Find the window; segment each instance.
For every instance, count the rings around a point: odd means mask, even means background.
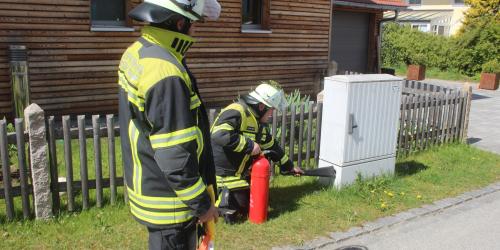
[[[412,5],[421,5],[421,0],[408,0],[408,3]]]
[[[263,32],[267,33],[271,31],[269,31],[269,12],[270,0],[242,0],[242,11],[241,9],[242,16],[242,32]]]
[[[456,5],[464,5],[464,3],[465,5],[464,0],[453,0],[453,3]]]
[[[430,25],[428,24],[411,24],[411,27],[414,29],[416,29],[423,32],[429,32],[430,30]]]
[[[126,0],[91,0],[91,31],[133,31],[133,28],[127,27],[126,4]]]

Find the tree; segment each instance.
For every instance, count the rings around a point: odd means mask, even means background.
[[[464,33],[468,29],[482,25],[486,22],[492,22],[498,25],[500,24],[500,0],[466,0],[465,3],[470,7],[464,15],[463,25],[461,29],[460,33]]]

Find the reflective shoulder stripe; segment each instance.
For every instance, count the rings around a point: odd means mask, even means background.
[[[239,143],[235,149],[234,151],[236,152],[240,152],[245,148],[246,142],[246,137],[242,135],[240,135],[239,138]]]
[[[193,185],[192,186],[182,190],[175,190],[175,192],[181,200],[186,201],[191,200],[197,197],[201,194],[203,193],[206,188],[206,187],[201,178],[199,178],[197,182]]]
[[[153,44],[142,37],[139,37],[138,40],[142,45],[141,49],[139,51],[139,57],[140,59],[149,58],[155,58],[168,61],[172,63],[179,68],[182,72],[186,72],[186,69],[184,67],[171,53],[164,49],[159,46]]]
[[[212,129],[211,134],[215,134],[217,131],[224,130],[231,131],[235,129],[230,125],[226,123],[221,124],[216,126],[213,126]]]
[[[189,76],[183,65],[168,51],[160,47],[149,42],[142,37],[138,40],[142,46],[138,51],[138,55],[140,59],[140,63],[143,68],[139,86],[138,87],[139,93],[144,96],[148,91],[152,87],[159,82],[164,79],[177,76],[183,80],[191,93],[193,93]]]
[[[285,154],[280,160],[280,165],[282,165],[286,163],[289,159],[287,155]]]
[[[151,143],[154,150],[155,149],[164,147],[168,147],[184,143],[192,140],[196,140],[199,135],[198,130],[196,126],[193,126],[188,128],[169,133],[157,134],[150,136]]]
[[[200,106],[201,105],[201,101],[198,96],[197,94],[193,94],[195,95],[191,96],[191,101],[190,108],[191,110],[196,108]]]

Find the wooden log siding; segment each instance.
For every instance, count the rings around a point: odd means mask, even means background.
[[[11,94],[7,48],[11,44],[22,44],[28,47],[29,74],[32,102],[37,102],[49,115],[94,113],[117,113],[117,67],[121,54],[140,34],[141,23],[131,22],[137,32],[90,32],[90,0],[0,0],[0,114],[12,115]],[[241,0],[220,0],[223,9],[219,21],[196,24],[195,37],[199,40],[188,53],[188,63],[198,80],[202,97],[211,106],[219,106],[232,100],[240,93],[246,92],[260,80],[274,79],[283,84],[286,90],[299,89],[306,94],[314,94],[314,84],[327,67],[330,17],[330,0],[315,0],[299,2],[292,0],[272,0],[270,11],[270,28],[273,33],[241,33]],[[129,6],[133,7],[142,0],[130,0]]]

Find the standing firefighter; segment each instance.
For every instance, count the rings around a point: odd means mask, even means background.
[[[269,150],[271,159],[279,164],[281,173],[303,174],[303,171],[298,167],[294,167],[292,162],[277,143],[270,133],[268,123],[274,109],[282,110],[286,104],[283,91],[266,83],[262,83],[255,90],[244,96],[237,102],[230,105],[223,109],[215,121],[211,129],[213,148],[219,194],[217,204],[220,208],[228,208],[237,212],[233,214],[224,216],[225,221],[232,224],[247,217],[249,206],[249,168],[252,162],[252,157],[261,154],[261,149]]]
[[[215,188],[215,177],[207,115],[200,98],[195,80],[186,66],[183,56],[194,41],[188,34],[192,23],[204,17],[208,19],[217,19],[220,12],[220,6],[216,0],[146,0],[128,14],[132,19],[151,23],[142,29],[142,36],[126,50],[122,57],[119,68],[119,111],[125,178],[130,203],[131,213],[138,222],[146,226],[149,232],[149,249],[195,249],[197,243],[196,224],[217,219],[217,210],[211,202],[209,191]]]

